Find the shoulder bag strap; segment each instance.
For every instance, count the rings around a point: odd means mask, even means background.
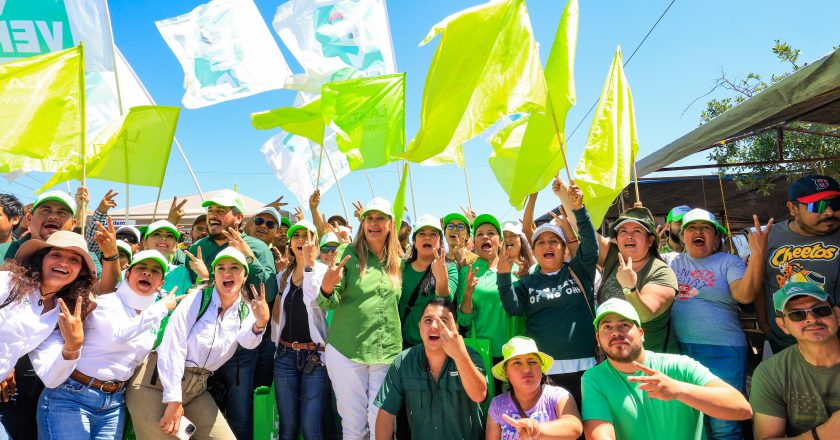
[[[585,290],[581,282],[578,277],[569,266],[569,272],[575,283],[582,293],[585,302],[589,311],[592,317],[594,321],[595,316],[593,311],[592,306],[586,296]]]
[[[401,321],[404,321],[411,311],[416,303],[419,296],[421,286],[423,285],[423,282],[427,276],[429,276],[431,269],[431,264],[424,273],[423,277],[419,281],[415,287],[408,301],[406,309],[401,317]]]

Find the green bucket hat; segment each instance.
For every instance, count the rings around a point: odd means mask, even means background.
[[[654,249],[659,248],[659,237],[656,232],[656,228],[654,218],[649,209],[645,207],[633,207],[622,212],[616,220],[610,224],[609,229],[610,237],[614,239],[617,235],[617,229],[624,224],[632,222],[638,223],[647,230],[647,232],[655,237],[654,245]]]
[[[540,352],[534,340],[530,338],[522,336],[515,336],[502,346],[503,356],[503,360],[494,365],[491,370],[494,377],[501,381],[509,381],[505,371],[505,365],[507,361],[514,357],[527,354],[535,354],[540,360],[542,373],[545,374],[549,371],[553,364],[554,360],[550,355]]]

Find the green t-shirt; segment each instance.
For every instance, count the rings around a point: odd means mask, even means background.
[[[621,372],[614,368],[608,360],[584,372],[582,379],[582,420],[602,420],[613,424],[617,439],[641,440],[656,439],[704,439],[703,413],[676,400],[667,401],[651,398],[648,393],[639,389],[640,384],[628,381],[627,376],[645,375],[640,371],[629,374]],[[702,386],[719,379],[700,363],[686,356],[645,351],[645,366],[661,372],[674,379],[694,385]]]
[[[336,261],[342,261],[346,255],[351,257],[345,265],[343,277],[330,296],[318,295],[318,305],[325,310],[334,310],[327,342],[343,355],[353,361],[364,364],[377,364],[390,363],[402,348],[402,340],[398,304],[401,292],[401,285],[393,283],[375,254],[368,252],[367,265],[363,277],[359,270],[358,258],[352,245],[343,245],[337,249]]]
[[[397,355],[390,367],[376,397],[374,404],[391,414],[396,415],[405,404],[408,422],[413,437],[419,439],[465,439],[476,440],[484,438],[483,419],[479,403],[473,402],[466,393],[454,361],[448,356],[437,379],[429,374],[428,361],[422,344],[410,348]],[[468,346],[467,351],[473,363],[481,373],[485,374],[485,368],[480,355]]]
[[[503,308],[497,282],[497,273],[495,269],[490,270],[487,261],[480,258],[472,265],[478,268],[477,276],[479,280],[472,297],[473,303],[472,313],[466,315],[460,311],[460,305],[463,301],[469,267],[465,267],[460,271],[458,289],[456,294],[458,302],[458,324],[466,328],[474,327],[476,337],[490,339],[491,357],[502,357],[502,346],[513,336],[524,334],[524,323],[521,317],[510,317]],[[515,275],[511,275],[511,283],[519,280]],[[472,337],[473,333],[469,331],[465,336]],[[514,274],[517,270],[516,265],[511,269]]]
[[[424,277],[425,272],[418,272],[413,269],[411,263],[406,263],[403,271],[402,292],[399,302],[399,309],[402,320],[402,328],[403,342],[405,346],[411,346],[416,345],[422,342],[419,331],[419,324],[424,308],[436,295],[434,290],[427,292],[419,292],[415,302],[412,308],[406,316],[408,303],[415,289]],[[453,262],[447,263],[448,281],[448,298],[452,300],[452,294],[456,291],[458,284],[458,274],[457,265]]]
[[[248,270],[247,283],[253,286],[259,291],[261,283],[265,286],[266,300],[271,307],[278,293],[278,288],[274,263],[274,256],[265,243],[253,237],[242,234],[243,241],[248,244],[255,256],[254,261],[249,264]],[[209,236],[194,242],[188,251],[197,257],[199,247],[202,251],[202,258],[208,270],[212,273],[212,263],[218,253],[228,247],[228,243],[219,245]],[[196,275],[188,266],[184,266],[188,268],[191,279],[196,280]],[[266,335],[271,334],[267,330]]]
[[[645,333],[644,349],[657,352],[678,353],[679,351],[676,337],[671,329],[670,321],[671,315],[671,304],[652,320],[641,322]],[[649,283],[665,286],[672,288],[676,297],[678,290],[678,282],[674,271],[662,260],[650,255],[648,262],[642,269],[637,272],[637,289],[640,290]],[[605,261],[602,282],[597,298],[600,304],[611,298],[625,299],[622,288],[616,278],[619,252],[616,244],[611,244]]]
[[[817,367],[807,362],[803,357],[797,344],[785,349],[758,365],[752,377],[750,403],[756,413],[782,418],[786,420],[786,436],[797,436],[825,422],[832,414],[840,409],[840,365],[829,367]]]

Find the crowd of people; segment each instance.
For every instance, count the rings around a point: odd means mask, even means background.
[[[184,203],[174,199],[167,219],[144,226],[114,226],[108,214],[117,194],[109,190],[89,217],[82,213],[90,198],[84,186],[73,197],[61,191],[47,191],[26,207],[12,195],[0,194],[0,324],[0,439],[68,439],[177,438],[249,439],[254,437],[254,389],[274,385],[281,439],[648,439],[837,438],[840,421],[840,306],[840,185],[830,176],[808,175],[789,184],[789,221],[761,223],[757,216],[748,237],[749,257],[726,253],[723,239],[729,232],[710,211],[681,205],[671,209],[662,225],[639,203],[597,231],[587,211],[583,193],[572,181],[551,184],[560,208],[553,221],[534,223],[535,194],[528,201],[522,222],[501,224],[495,216],[470,211],[424,214],[413,221],[381,197],[355,206],[356,226],[340,215],[322,216],[318,191],[309,199],[310,219],[298,208],[292,219],[282,216],[280,199],[249,217],[239,194],[227,189],[211,195],[189,230],[181,230]],[[742,308],[751,304],[774,353],[751,373],[747,369],[748,343],[741,325]]]

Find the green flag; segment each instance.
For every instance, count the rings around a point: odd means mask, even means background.
[[[251,114],[253,128],[260,130],[276,128],[280,128],[289,133],[301,136],[309,139],[320,145],[323,145],[325,126],[321,111],[321,100],[319,98],[299,107],[285,107],[258,113]]]
[[[0,152],[32,158],[40,161],[24,161],[37,166],[37,171],[50,166],[50,161],[65,161],[72,157],[80,158],[83,144],[82,132],[84,125],[84,74],[83,50],[81,46],[24,59],[0,65],[0,128]]]
[[[398,233],[400,229],[405,210],[405,195],[408,171],[408,162],[404,162],[400,183],[400,185],[394,198],[393,210],[395,218],[394,219],[394,230]]]
[[[567,112],[575,102],[574,63],[578,30],[579,13],[577,0],[569,0],[559,23],[553,44],[546,65],[545,74],[548,90],[548,100],[545,113],[531,113],[517,124],[518,136],[508,139],[505,145],[491,142],[495,152],[506,149],[508,154],[514,157],[510,164],[490,164],[495,176],[509,197],[511,205],[521,209],[528,195],[539,191],[547,185],[564,165],[562,153],[565,146],[564,130]],[[519,145],[511,144],[511,139],[516,139]]]
[[[338,149],[345,153],[351,170],[379,167],[392,161],[392,156],[402,153],[405,147],[405,73],[377,77],[361,78],[324,84],[322,88],[322,113],[324,118],[336,132]]]
[[[477,135],[505,116],[521,112],[543,111],[546,98],[545,79],[524,0],[494,0],[485,4],[467,9],[452,15],[435,25],[421,44],[425,44],[441,33],[441,38],[427,75],[422,98],[420,129],[408,149],[400,158],[419,163],[432,158],[427,164],[437,164],[463,162],[457,151],[463,143]]]
[[[584,200],[594,225],[599,225],[615,199],[631,179],[633,166],[638,148],[638,141],[635,122],[632,94],[622,66],[622,54],[619,47],[613,60],[611,69],[597,107],[584,151],[575,173],[575,181],[584,193]]]
[[[137,185],[158,187],[162,185],[179,114],[180,108],[167,106],[135,106],[103,136],[93,141],[87,161],[87,177],[110,181]],[[59,183],[72,179],[82,179],[81,165],[73,161],[69,166],[54,175],[38,192],[42,192]]]

